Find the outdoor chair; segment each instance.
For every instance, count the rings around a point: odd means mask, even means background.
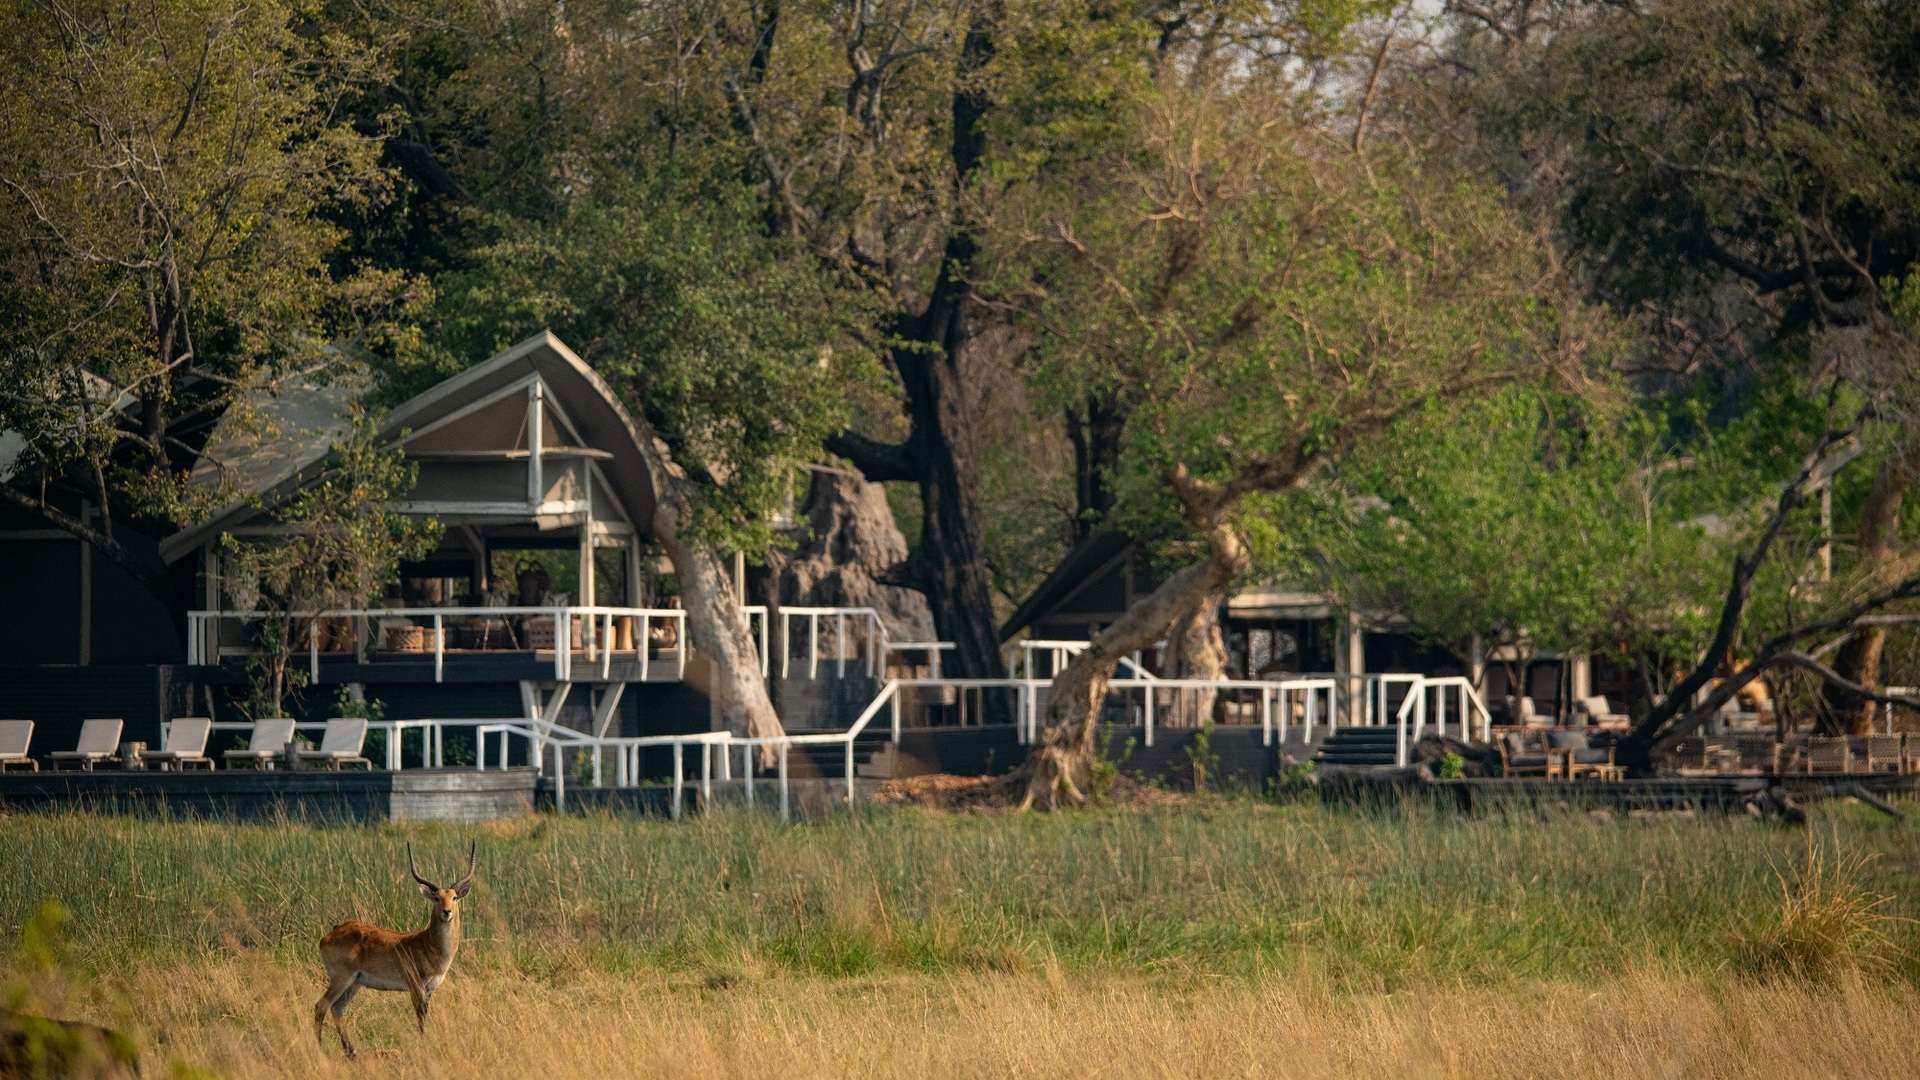
[[[1521,695],[1514,700],[1513,721],[1516,725],[1524,727],[1552,726],[1556,721],[1552,716],[1540,713],[1530,696]]]
[[[1602,725],[1622,726],[1627,724],[1630,718],[1626,713],[1614,711],[1604,695],[1594,695],[1579,699],[1577,710],[1585,715],[1591,723]]]
[[[29,771],[38,771],[38,763],[28,756],[28,752],[34,726],[32,721],[20,720],[0,720],[0,772],[16,766],[23,766]]]
[[[75,749],[70,751],[55,751],[48,756],[56,768],[76,767],[90,772],[97,763],[112,758],[116,751],[123,725],[121,719],[87,719],[83,723]]]
[[[349,765],[357,765],[361,768],[371,770],[371,762],[361,754],[369,722],[363,718],[347,719],[337,718],[326,721],[320,748],[313,750],[296,750],[296,757],[301,764],[316,764],[328,769],[337,770]]]
[[[1554,769],[1554,755],[1543,746],[1530,746],[1527,733],[1520,731],[1510,731],[1503,734],[1496,743],[1502,759],[1503,776],[1533,776],[1552,777]]]
[[[1806,740],[1804,752],[1804,769],[1807,774],[1822,773],[1847,773],[1852,771],[1851,740],[1847,737],[1825,737],[1811,736]]]
[[[255,721],[249,734],[247,748],[225,751],[224,758],[228,768],[244,766],[259,769],[272,769],[294,737],[295,721],[286,717]]]
[[[1901,734],[1868,735],[1865,739],[1865,757],[1864,768],[1867,773],[1882,772],[1903,773],[1906,768],[1905,736]]]
[[[1617,772],[1612,748],[1595,748],[1590,745],[1587,733],[1580,729],[1556,729],[1546,733],[1547,746],[1550,753],[1558,752],[1561,762],[1562,776],[1569,780],[1584,774],[1612,778]]]
[[[174,718],[169,726],[162,750],[143,755],[143,760],[162,770],[171,768],[181,770],[196,766],[209,770],[213,769],[213,761],[205,753],[213,722],[205,717]]]

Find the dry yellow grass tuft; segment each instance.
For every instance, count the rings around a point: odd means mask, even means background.
[[[1920,994],[1906,986],[1848,978],[1826,987],[1730,980],[1713,984],[1648,974],[1587,986],[1556,984],[1494,990],[1437,987],[1383,995],[1336,994],[1302,977],[1203,982],[1064,976],[1054,967],[1028,975],[796,980],[745,973],[674,978],[585,974],[553,982],[499,972],[453,978],[436,998],[427,1036],[417,1036],[403,995],[363,994],[348,1016],[363,1054],[349,1065],[333,1045],[317,1046],[304,1018],[319,987],[317,970],[230,957],[178,969],[142,971],[60,994],[66,1011],[129,1022],[149,1050],[150,1065],[171,1059],[237,1077],[539,1076],[546,1080],[606,1076],[783,1078],[1324,1076],[1539,1077],[1910,1077],[1920,1074]]]
[[[1744,970],[1767,977],[1780,977],[1826,983],[1844,974],[1892,975],[1897,969],[1898,948],[1893,930],[1903,919],[1889,913],[1893,898],[1862,885],[1873,859],[1872,853],[1854,853],[1828,858],[1816,837],[1809,836],[1803,859],[1792,871],[1775,870],[1781,892],[1778,910],[1770,920],[1750,927],[1742,938],[1737,960]]]

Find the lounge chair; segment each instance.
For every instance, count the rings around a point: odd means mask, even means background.
[[[1599,775],[1605,778],[1614,778],[1617,772],[1612,746],[1603,749],[1591,747],[1586,731],[1575,728],[1549,730],[1545,735],[1549,752],[1559,754],[1562,777],[1571,780],[1583,774]]]
[[[123,725],[121,719],[87,719],[83,723],[75,749],[70,751],[55,751],[48,756],[56,768],[65,768],[71,765],[85,771],[91,771],[97,763],[111,759],[116,752]]]
[[[1525,727],[1550,726],[1555,724],[1554,717],[1538,712],[1532,697],[1523,695],[1515,699],[1513,714],[1513,724]]]
[[[1502,758],[1503,776],[1523,776],[1536,775],[1550,778],[1554,771],[1556,755],[1543,748],[1529,747],[1526,732],[1510,731],[1503,734],[1496,743]]]
[[[296,757],[302,765],[311,764],[334,770],[355,764],[364,769],[372,769],[371,762],[361,754],[369,722],[363,718],[350,719],[331,719],[326,722],[320,747],[315,750],[296,750]]]
[[[1614,711],[1604,695],[1594,695],[1579,699],[1575,710],[1584,714],[1592,723],[1602,725],[1626,725],[1630,719],[1627,714]]]
[[[29,771],[38,771],[38,763],[28,756],[28,752],[34,725],[32,721],[18,720],[0,721],[0,772],[16,766],[23,766]]]
[[[295,721],[286,717],[255,721],[249,734],[247,748],[229,750],[223,755],[228,768],[243,766],[259,769],[271,769],[278,763],[295,734]]]
[[[1846,736],[1826,737],[1810,736],[1805,742],[1804,769],[1807,774],[1822,773],[1848,773],[1852,771],[1851,740]]]
[[[170,768],[182,770],[194,766],[211,770],[214,762],[204,753],[211,731],[212,720],[205,718],[190,717],[171,720],[162,750],[143,755],[143,761],[162,770]]]

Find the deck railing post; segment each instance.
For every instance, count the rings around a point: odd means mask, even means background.
[[[641,681],[647,681],[650,668],[651,637],[650,628],[650,615],[643,612],[640,616],[639,635],[636,639],[636,648],[639,653],[641,669]]]
[[[605,681],[610,675],[610,665],[612,657],[614,640],[612,626],[613,614],[611,609],[607,609],[602,614],[602,630],[599,640],[599,645],[601,660],[601,678]]]
[[[750,808],[754,803],[755,794],[754,789],[753,761],[754,747],[750,744],[743,744],[741,748],[743,752],[743,779],[746,803]]]
[[[556,741],[553,748],[555,795],[555,807],[556,813],[563,813],[565,809],[565,785],[564,746]]]
[[[433,620],[435,683],[443,682],[444,641],[443,616],[435,613]],[[317,680],[317,668],[315,679]]]
[[[817,612],[811,612],[809,616],[809,646],[810,650],[809,663],[809,679],[817,679],[818,655],[818,641],[819,617]]]
[[[676,636],[676,682],[684,679],[687,655],[690,646],[687,634],[687,626],[685,614],[683,612],[675,616]]]
[[[778,782],[780,798],[781,817],[783,821],[790,819],[790,801],[788,767],[788,745],[785,741],[778,746]]]
[[[1155,702],[1156,694],[1153,687],[1147,686],[1142,688],[1145,697],[1144,720],[1144,731],[1143,744],[1147,747],[1152,747],[1153,741]]]
[[[1260,692],[1261,724],[1262,728],[1263,746],[1271,746],[1273,742],[1272,692],[1263,687]],[[1282,712],[1285,708],[1285,690],[1279,691],[1282,698]]]
[[[670,815],[673,820],[680,820],[682,813],[683,781],[682,743],[675,742],[670,744],[672,753],[672,771],[671,775],[672,787],[670,797]]]
[[[701,742],[702,770],[701,788],[702,802],[701,810],[704,815],[711,808],[713,773],[713,743]]]
[[[892,732],[891,740],[896,746],[900,741],[902,717],[901,712],[900,691],[897,683],[889,681],[890,705],[890,716]]]

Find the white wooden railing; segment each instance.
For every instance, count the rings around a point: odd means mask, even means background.
[[[1402,767],[1409,765],[1411,747],[1424,735],[1429,713],[1428,705],[1430,693],[1434,706],[1436,734],[1446,737],[1449,714],[1447,706],[1450,697],[1456,702],[1453,714],[1459,739],[1470,741],[1475,713],[1480,721],[1480,742],[1491,742],[1491,716],[1470,681],[1463,676],[1429,677],[1411,675],[1410,689],[1395,715],[1396,737],[1396,764]],[[1405,682],[1407,677],[1393,676],[1398,681]]]
[[[548,618],[553,629],[552,665],[557,682],[573,678],[575,651],[572,641],[576,619],[582,631],[580,653],[598,666],[600,678],[609,677],[615,651],[630,655],[639,663],[642,681],[650,677],[652,660],[651,629],[658,622],[674,626],[674,657],[676,681],[684,676],[687,637],[684,610],[598,606],[510,606],[506,607],[419,607],[340,609],[287,612],[248,610],[197,610],[188,612],[188,664],[196,665],[216,663],[226,655],[248,655],[258,651],[250,646],[224,646],[220,640],[221,627],[226,623],[251,624],[274,618],[304,622],[310,677],[318,682],[322,652],[317,627],[323,621],[343,621],[352,631],[354,656],[365,663],[370,652],[381,651],[372,639],[382,619],[428,620],[429,647],[420,651],[432,657],[435,683],[444,680],[448,620],[488,620],[515,617]],[[607,646],[615,640],[615,619],[634,619],[634,649],[616,650]],[[550,649],[488,647],[478,652],[546,652]]]

